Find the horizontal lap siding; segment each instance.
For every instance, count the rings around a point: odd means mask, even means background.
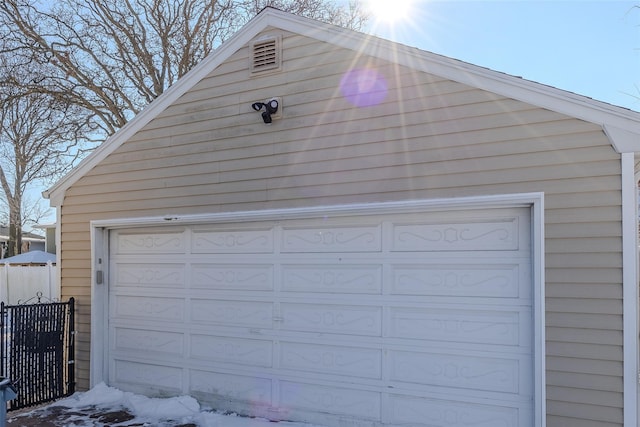
[[[370,202],[532,192],[545,192],[547,365],[548,426],[620,426],[622,422],[622,308],[620,160],[599,127],[451,81],[334,49],[295,35],[284,37],[283,72],[248,78],[248,49],[238,52],[68,190],[62,210],[62,280],[64,296],[79,296],[78,320],[80,324],[78,376],[81,387],[88,386],[90,253],[89,220]],[[370,65],[386,76],[389,93],[381,105],[367,108],[354,108],[340,95],[339,82],[345,70]],[[283,117],[267,127],[249,105],[272,96],[283,97]]]

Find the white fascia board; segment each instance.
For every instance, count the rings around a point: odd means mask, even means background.
[[[624,129],[621,129],[612,125],[606,124],[603,126],[604,130],[615,150],[619,153],[631,153],[640,152],[640,123],[635,123],[635,132]]]

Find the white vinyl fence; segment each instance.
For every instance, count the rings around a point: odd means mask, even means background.
[[[37,297],[41,296],[43,302],[47,302],[50,300],[58,301],[60,297],[59,286],[57,282],[56,268],[54,264],[49,263],[43,266],[39,265],[0,265],[0,301],[4,302],[11,305],[23,303],[29,300],[32,303],[37,302]]]

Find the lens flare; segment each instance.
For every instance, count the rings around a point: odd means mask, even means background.
[[[368,0],[365,4],[365,8],[371,15],[375,22],[391,24],[409,19],[412,12],[414,0]]]
[[[353,105],[357,107],[368,107],[380,104],[387,97],[388,87],[386,79],[378,71],[368,68],[357,68],[347,72],[341,79],[340,88],[342,95]]]

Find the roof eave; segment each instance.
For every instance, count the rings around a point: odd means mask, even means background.
[[[621,129],[613,125],[608,124],[604,124],[603,128],[613,147],[619,153],[631,153],[640,152],[640,128],[636,133],[625,129]]]

